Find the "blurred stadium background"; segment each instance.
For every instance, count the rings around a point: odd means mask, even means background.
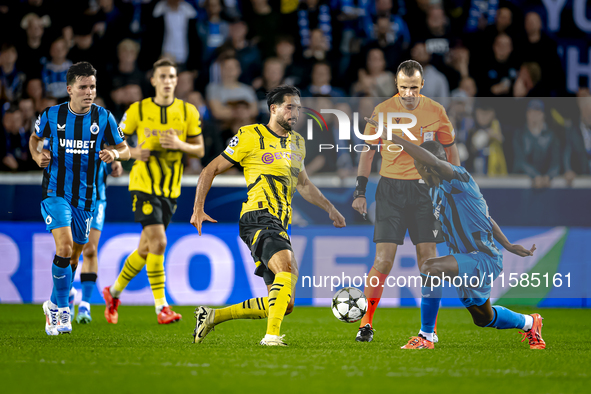
[[[315,109],[340,105],[364,115],[377,103],[374,98],[395,95],[394,73],[399,62],[412,57],[424,66],[426,83],[422,93],[443,103],[454,126],[462,162],[477,179],[493,216],[511,240],[538,243],[538,257],[521,270],[535,270],[537,263],[563,274],[575,270],[582,284],[590,280],[591,198],[591,9],[589,1],[495,0],[159,0],[0,0],[0,280],[0,303],[42,303],[52,290],[49,273],[55,245],[40,216],[41,173],[29,156],[27,143],[38,114],[45,108],[67,100],[64,76],[72,62],[89,61],[98,69],[98,104],[107,107],[119,121],[130,104],[154,94],[149,81],[151,64],[164,55],[180,64],[176,96],[198,107],[207,148],[204,159],[187,158],[182,192],[169,234],[166,259],[168,299],[174,304],[231,304],[265,292],[262,281],[252,275],[253,265],[248,251],[238,237],[237,219],[247,190],[239,168],[217,178],[204,208],[220,224],[205,226],[206,237],[199,238],[189,222],[199,171],[223,150],[228,141],[244,123],[267,122],[265,92],[282,83],[296,84],[305,97],[314,98]],[[346,217],[349,228],[340,232],[329,226],[328,217],[296,196],[293,237],[302,266],[301,274],[320,274],[327,261],[361,275],[372,266],[375,249],[371,241],[373,227],[351,209],[358,154],[348,151],[317,153],[318,143],[338,145],[335,118],[327,114],[329,130],[310,142],[306,166],[313,180]],[[106,221],[99,250],[98,288],[112,283],[125,257],[136,247],[141,227],[133,222],[127,177],[108,180]],[[543,306],[589,307],[586,285],[574,293],[562,288],[513,302]],[[140,274],[121,297],[125,304],[153,304],[147,279]],[[417,270],[414,249],[408,239],[397,255],[393,275]],[[416,305],[415,294],[406,288],[384,293],[384,305]],[[313,288],[298,293],[298,303],[312,305],[327,294]],[[376,160],[368,194],[373,196],[378,177]],[[92,301],[103,303],[98,290]],[[495,299],[516,295],[497,293]],[[345,242],[351,247],[335,251]]]

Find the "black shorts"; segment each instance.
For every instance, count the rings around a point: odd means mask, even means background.
[[[141,223],[143,228],[144,226],[156,224],[163,224],[165,228],[167,228],[176,209],[176,199],[167,198],[138,191],[131,191],[132,203],[132,207],[134,214],[135,222]]]
[[[394,243],[402,246],[407,230],[414,245],[429,242],[440,243],[444,241],[440,222],[434,216],[432,203],[427,185],[419,180],[401,180],[382,177],[379,182],[376,193],[376,221],[374,231],[374,243]]]
[[[254,274],[263,278],[267,286],[273,283],[275,275],[268,267],[269,261],[274,254],[282,250],[288,250],[293,251],[291,245],[288,234],[282,225],[280,220],[271,214],[266,210],[261,210],[246,212],[241,216],[239,223],[239,233],[241,238],[249,248],[256,265]]]

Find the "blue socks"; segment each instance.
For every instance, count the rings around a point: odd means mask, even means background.
[[[433,333],[439,308],[443,290],[441,284],[440,286],[431,288],[430,286],[423,286],[421,289],[422,294],[421,305],[421,331],[428,333]],[[429,276],[421,274],[423,281]]]
[[[62,257],[55,255],[52,267],[52,274],[54,287],[52,292],[51,301],[55,304],[57,304],[59,308],[64,308],[68,307],[68,302],[69,294],[72,282],[72,270],[70,267],[70,258]]]
[[[494,306],[492,307],[494,314],[493,320],[487,325],[484,327],[493,327],[499,329],[508,329],[517,328],[522,329],[525,325],[526,322],[524,314],[517,313],[510,310],[501,306]]]
[[[97,273],[81,273],[82,295],[82,302],[90,303],[91,298],[96,284],[97,277]]]

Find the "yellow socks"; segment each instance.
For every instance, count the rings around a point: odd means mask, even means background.
[[[268,300],[269,304],[269,309],[267,331],[267,335],[274,335],[278,336],[280,333],[280,327],[288,305],[291,299],[292,285],[292,274],[289,272],[281,272],[275,275],[275,279],[270,289]]]
[[[268,297],[262,297],[258,298],[253,298],[240,303],[228,307],[215,310],[214,317],[214,324],[218,324],[228,320],[243,319],[259,319],[266,318],[269,312]]]
[[[165,294],[165,283],[164,260],[164,256],[148,253],[146,263],[147,274],[153,294],[156,308],[158,309],[162,306],[167,305]]]
[[[143,259],[139,254],[136,249],[126,260],[122,270],[119,275],[117,279],[111,288],[111,292],[112,296],[117,298],[120,294],[126,287],[133,278],[140,272],[146,263],[146,259]]]

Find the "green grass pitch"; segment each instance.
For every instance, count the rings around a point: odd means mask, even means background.
[[[441,309],[438,322],[440,342],[434,351],[411,351],[398,349],[418,330],[420,317],[418,308],[378,309],[374,322],[377,331],[373,343],[355,343],[356,325],[336,321],[329,308],[297,308],[284,321],[282,330],[289,348],[269,348],[258,345],[265,332],[266,320],[228,322],[216,327],[200,345],[191,344],[194,325],[193,307],[175,307],[184,317],[181,322],[167,326],[158,326],[153,307],[121,306],[118,325],[108,325],[103,317],[104,306],[93,305],[93,323],[83,326],[74,323],[72,334],[49,338],[44,331],[44,316],[40,305],[0,305],[0,376],[3,393],[71,392],[82,393],[184,393],[251,392],[296,393],[461,393],[589,393],[591,357],[591,310],[543,309],[539,311],[545,319],[543,333],[547,346],[546,350],[530,350],[516,330],[496,330],[474,326],[467,311],[460,309]],[[530,313],[534,310],[521,307],[514,310]]]

